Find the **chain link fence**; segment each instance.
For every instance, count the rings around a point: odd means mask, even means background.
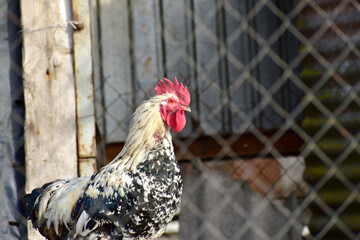
[[[359,167],[357,162],[359,151],[358,139],[359,111],[358,77],[359,51],[359,1],[278,1],[274,0],[220,1],[193,0],[175,1],[157,1],[131,1],[113,4],[100,2],[97,14],[97,24],[101,72],[98,78],[96,90],[99,128],[107,143],[106,152],[109,160],[116,154],[125,138],[132,112],[140,101],[153,95],[153,87],[159,78],[176,76],[189,87],[192,98],[192,112],[185,130],[176,136],[174,140],[185,180],[185,190],[180,215],[176,222],[179,239],[359,239]]]
[[[160,78],[166,77],[172,80],[175,76],[188,87],[192,99],[185,129],[174,136],[173,140],[184,180],[184,190],[181,208],[161,239],[211,240],[262,239],[360,239],[360,199],[359,190],[360,168],[359,160],[360,100],[359,96],[360,56],[360,0],[242,0],[135,0],[90,0],[91,12],[92,48],[98,152],[98,165],[102,166],[112,160],[121,149],[126,138],[132,114],[141,101],[154,95],[153,88]],[[1,239],[26,239],[26,224],[20,198],[24,193],[24,143],[23,139],[24,105],[22,79],[20,5],[18,1],[3,1],[0,12],[4,37],[3,47],[10,55],[3,59],[3,75],[10,73],[9,82],[1,81],[1,101],[10,108],[0,108],[1,128],[1,191],[5,193],[1,198]]]

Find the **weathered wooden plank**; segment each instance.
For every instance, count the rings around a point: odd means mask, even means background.
[[[193,1],[191,0],[185,0],[184,3],[185,24],[186,34],[186,51],[187,53],[186,57],[186,61],[188,65],[189,70],[188,71],[188,77],[184,80],[188,80],[187,85],[190,92],[192,101],[190,105],[192,110],[191,114],[187,114],[187,123],[189,123],[192,119],[199,122],[200,116],[199,112],[198,89],[197,74],[196,51],[196,45],[193,37],[194,35],[194,30],[195,26],[194,19],[195,17]],[[198,130],[194,124],[190,127],[194,130]]]
[[[293,58],[297,55],[296,51],[297,47],[296,39],[291,39],[290,32],[283,36],[282,32],[274,35],[278,28],[279,18],[265,6],[252,18],[248,15],[256,5],[256,1],[247,1],[227,0],[225,5],[228,53],[228,63],[231,101],[234,103],[233,108],[232,128],[234,133],[241,133],[248,130],[249,123],[259,128],[268,129],[279,128],[285,119],[272,108],[272,104],[261,102],[264,100],[265,92],[273,87],[282,75],[284,71],[276,60],[277,56],[281,58],[286,62],[290,62],[288,55]],[[287,110],[291,111],[298,101],[296,94],[301,95],[294,85],[287,83],[280,87],[278,91],[268,92],[272,99]],[[266,41],[271,38],[274,43],[267,46],[261,42]],[[292,8],[287,1],[283,9],[287,11]],[[268,51],[264,54],[258,53],[270,48],[272,52]],[[244,112],[247,116],[247,120],[241,117]]]
[[[189,47],[186,32],[190,30],[184,28],[186,21],[184,9],[184,3],[168,1],[131,1],[128,6],[126,0],[115,3],[111,1],[101,1],[99,6],[100,26],[101,55],[104,81],[103,93],[106,110],[105,114],[106,138],[107,142],[122,141],[126,139],[130,119],[133,111],[140,102],[154,94],[153,89],[156,83],[160,78],[167,77],[171,79],[176,76],[187,84],[194,84],[194,76],[189,76],[194,71],[195,65],[188,66],[187,51]],[[189,117],[187,127],[184,132],[190,133],[193,128]],[[193,96],[195,96],[195,87],[189,86]]]
[[[74,64],[76,88],[77,116],[78,146],[78,153],[79,157],[96,157],[95,130],[95,117],[94,100],[93,77],[92,48],[91,43],[90,10],[89,1],[72,0],[73,20],[78,23],[78,29],[73,33],[74,43]]]
[[[49,181],[65,177],[77,177],[77,169],[76,130],[75,88],[72,48],[72,29],[67,23],[71,16],[71,0],[62,1],[58,0],[49,1],[33,0],[21,0],[21,7],[23,34],[23,64],[24,94],[26,111],[25,130],[26,178],[26,192],[30,192],[33,188],[38,187]],[[29,226],[29,239],[41,239],[34,229]]]
[[[132,114],[133,103],[132,93],[133,95],[131,64],[130,52],[132,51],[133,46],[130,41],[129,16],[129,10],[127,1],[119,1],[105,0],[99,2],[99,7],[100,27],[99,31],[100,49],[102,73],[101,77],[104,82],[103,91],[105,109],[105,135],[107,141],[125,141],[128,130],[129,121]]]
[[[154,28],[155,32],[156,58],[156,67],[157,67],[155,79],[162,79],[163,77],[167,77],[171,78],[171,76],[167,75],[166,71],[166,67],[164,63],[166,59],[165,58],[165,54],[164,45],[165,41],[164,34],[164,21],[163,14],[164,16],[163,9],[162,0],[154,0],[154,7],[153,5],[154,11]]]
[[[96,170],[96,140],[95,117],[93,73],[92,51],[91,40],[90,6],[88,1],[74,0],[72,2],[73,20],[77,22],[77,28],[73,35],[74,41],[74,64],[76,88],[77,132],[78,157],[83,160],[79,162],[79,175],[84,176],[93,174]],[[94,166],[91,171],[89,166]],[[86,165],[83,167],[80,165]]]
[[[105,120],[106,114],[104,103],[104,85],[102,77],[103,74],[101,62],[101,49],[100,28],[100,22],[99,1],[95,0],[90,0],[90,11],[91,23],[92,51],[93,69],[94,91],[94,99],[96,122],[96,146],[97,158],[96,156],[97,167],[99,168],[105,165],[105,152],[104,148],[105,140],[105,128],[106,124]]]
[[[251,60],[252,47],[249,35],[246,32],[247,28],[246,21],[240,21],[245,18],[248,11],[248,1],[227,0],[225,6],[224,5],[225,11],[226,33],[227,37],[226,42],[228,51],[227,53],[228,65],[229,96],[232,103],[231,111],[232,115],[231,124],[232,132],[240,134],[248,130],[248,125],[251,124],[253,105],[252,103],[254,91],[252,86],[248,81],[251,66],[248,65]],[[243,113],[246,113],[248,118],[246,120],[243,116]]]
[[[184,1],[180,1],[162,0],[162,11],[163,33],[164,43],[163,50],[165,56],[163,62],[165,70],[165,74],[169,77],[176,76],[182,79],[188,77],[188,65],[186,59],[186,37],[187,39],[185,24],[186,24],[185,5]]]
[[[294,60],[298,57],[299,53],[299,49],[300,43],[298,39],[294,36],[288,28],[285,31],[279,39],[278,43],[279,47],[279,51],[284,62],[290,65],[287,70],[292,69],[292,77],[287,77],[286,81],[281,88],[281,96],[282,98],[281,105],[287,112],[291,113],[299,104],[304,93],[296,85],[293,80],[294,76],[300,76],[300,66],[294,66]],[[292,13],[293,7],[293,2],[287,1],[281,1],[277,3],[279,8],[287,17],[291,11]],[[297,18],[292,20],[292,24],[296,25]],[[280,21],[283,25],[286,22],[282,19]],[[297,119],[302,118],[299,115]]]
[[[99,6],[97,0],[90,0],[90,6],[91,26],[92,48],[93,71],[94,87],[95,107],[96,119],[96,123],[98,127],[99,132],[101,136],[105,136],[105,113],[103,91],[102,73],[101,60],[100,33],[100,27]]]
[[[95,158],[79,158],[79,165],[78,163],[79,169],[79,175],[80,177],[85,176],[90,176],[96,172],[97,170],[97,159]]]
[[[132,28],[131,31],[132,49],[133,53],[132,56],[134,84],[134,91],[136,95],[135,101],[136,105],[150,96],[154,95],[153,88],[158,81],[157,76],[158,65],[157,45],[156,47],[157,38],[156,34],[157,30],[155,25],[156,19],[154,9],[154,0],[139,0],[135,1],[131,1],[130,7],[131,11],[131,24]]]
[[[255,29],[258,35],[258,37],[254,39],[257,47],[256,54],[268,48],[272,49],[273,53],[268,53],[261,59],[256,67],[257,72],[257,80],[262,88],[267,91],[270,90],[279,78],[281,75],[281,68],[279,63],[275,62],[274,57],[270,56],[276,54],[279,56],[280,53],[279,48],[279,44],[268,45],[268,46],[261,44],[263,39],[267,42],[267,41],[275,32],[278,28],[278,24],[274,24],[279,21],[276,15],[272,12],[265,6],[260,10],[256,16],[255,21]],[[270,129],[280,127],[284,120],[272,106],[271,104],[267,103],[262,105],[261,113],[257,116],[259,124],[257,127],[266,129]],[[273,94],[269,91],[268,94],[279,103],[283,101],[282,97],[283,97],[282,93],[277,92]],[[261,93],[258,100],[264,102],[265,94]]]
[[[159,19],[155,12],[157,1],[122,1],[118,2],[110,1],[101,1],[99,7],[100,11],[101,33],[101,54],[104,77],[104,93],[106,112],[106,139],[108,142],[119,141],[124,141],[127,135],[129,123],[133,112],[137,105],[146,98],[154,94],[153,88],[158,80],[160,71],[162,72],[159,61],[161,49],[158,48],[157,44],[160,38],[158,25]]]
[[[186,12],[188,7],[185,1],[181,1],[163,0],[162,2],[161,11],[163,27],[163,44],[159,46],[162,48],[164,58],[162,63],[164,66],[164,70],[165,76],[171,79],[175,76],[187,86],[192,98],[192,102],[191,106],[192,110],[192,114],[186,114],[187,119],[187,123],[183,131],[177,134],[180,136],[188,136],[193,130],[193,125],[191,121],[190,115],[196,114],[197,110],[194,103],[195,99],[195,80],[193,74],[196,67],[194,63],[192,52],[190,49],[192,41],[188,41],[188,33],[192,30],[187,29],[188,21],[192,21],[191,13]]]
[[[222,88],[224,79],[220,79],[220,74],[219,63],[220,59],[218,42],[219,38],[216,27],[218,23],[216,16],[218,7],[215,1],[199,0],[194,2],[195,20],[195,33],[197,65],[197,77],[199,89],[199,108],[200,116],[199,123],[203,130],[208,134],[212,134],[223,131],[224,129],[223,123],[224,117],[222,113],[223,105],[221,99]]]

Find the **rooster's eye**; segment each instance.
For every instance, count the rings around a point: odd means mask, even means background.
[[[174,101],[173,99],[169,99],[168,102],[169,103],[171,104],[175,102]]]

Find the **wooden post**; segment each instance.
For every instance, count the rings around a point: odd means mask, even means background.
[[[60,178],[77,176],[76,119],[75,83],[73,66],[72,39],[72,28],[69,22],[71,18],[71,0],[54,0],[50,1],[36,0],[21,0],[21,18],[23,29],[23,64],[24,94],[26,111],[25,120],[26,188],[26,192],[30,192],[33,188],[42,186],[46,182]],[[29,232],[28,236],[31,240],[44,238],[28,225]]]
[[[76,84],[77,122],[77,140],[79,163],[79,174],[81,177],[91,175],[97,170],[96,155],[96,141],[95,118],[93,79],[93,71],[91,37],[90,6],[89,1],[77,0],[72,0],[72,6],[73,18],[77,23],[78,29],[73,33],[74,45],[74,65]]]
[[[127,119],[132,113],[132,94],[133,90],[132,85],[132,75],[131,50],[134,46],[131,46],[129,16],[128,1],[99,1],[99,36],[99,47],[101,50],[101,57],[99,62],[102,68],[102,74],[101,78],[106,79],[103,90],[103,102],[106,107],[104,122],[104,134],[106,142],[121,141],[126,141],[128,127],[127,123]],[[110,116],[117,116],[116,120]]]

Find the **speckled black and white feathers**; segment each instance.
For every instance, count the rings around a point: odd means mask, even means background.
[[[174,215],[179,204],[182,190],[182,181],[178,165],[175,159],[172,145],[165,139],[167,147],[162,143],[150,151],[146,161],[141,162],[137,167],[135,171],[125,171],[120,182],[113,185],[113,180],[108,180],[107,175],[121,171],[122,166],[114,164],[112,169],[106,172],[101,171],[90,180],[84,191],[84,195],[77,202],[73,212],[74,218],[78,219],[75,234],[70,234],[79,236],[93,234],[97,236],[103,236],[112,239],[152,239],[160,236]]]
[[[142,104],[135,112],[129,134],[123,149],[115,159],[92,176],[73,179],[61,179],[45,185],[41,188],[36,189],[24,197],[24,203],[27,213],[27,218],[32,220],[33,226],[39,230],[41,234],[51,240],[66,239],[98,239],[141,240],[157,238],[162,234],[174,215],[179,204],[182,191],[182,181],[178,164],[175,158],[169,126],[165,125],[158,112],[161,102],[168,98],[170,94],[162,94],[154,97]]]

